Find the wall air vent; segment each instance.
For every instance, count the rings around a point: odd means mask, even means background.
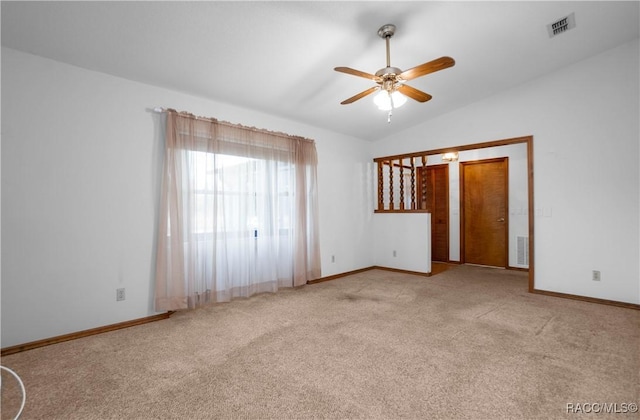
[[[516,236],[517,264],[520,265],[524,265],[529,266],[529,248],[528,237],[524,236]]]
[[[550,37],[551,38],[569,30],[575,27],[575,16],[573,12],[571,14],[560,19],[554,22],[547,25],[547,29]]]

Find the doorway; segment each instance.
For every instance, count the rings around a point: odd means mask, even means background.
[[[461,213],[461,255],[462,263],[483,265],[506,268],[508,251],[508,157],[460,163]]]
[[[419,185],[423,185],[427,187],[423,192],[420,202],[421,208],[431,213],[431,260],[439,262],[449,262],[449,177],[448,164],[442,164],[440,165],[431,165],[424,167],[418,172],[419,178]]]

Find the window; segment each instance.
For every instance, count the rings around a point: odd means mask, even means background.
[[[188,152],[194,164],[195,198],[196,203],[194,233],[201,234],[210,234],[214,231],[231,235],[248,235],[253,236],[283,234],[290,229],[293,193],[292,189],[294,168],[291,163],[274,161],[270,163],[266,160],[196,151]],[[274,210],[275,217],[272,224],[264,209],[274,200]],[[275,171],[271,175],[269,167],[275,166]],[[208,217],[215,212],[216,218]],[[270,187],[273,182],[275,189]],[[270,179],[275,174],[275,180]]]
[[[156,280],[156,310],[171,310],[192,308],[208,302],[222,301],[263,292],[275,292],[280,287],[298,286],[320,276],[319,240],[317,230],[316,170],[317,158],[314,143],[310,140],[204,119],[170,111],[167,115],[167,139],[158,241]]]

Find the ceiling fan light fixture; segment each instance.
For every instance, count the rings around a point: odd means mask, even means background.
[[[390,122],[393,109],[401,107],[407,101],[407,97],[422,103],[431,100],[431,95],[405,84],[405,82],[454,66],[455,62],[451,57],[444,56],[403,71],[396,67],[391,67],[390,52],[390,39],[395,33],[396,25],[388,24],[379,28],[378,35],[385,40],[386,48],[386,66],[373,74],[346,67],[335,67],[334,70],[340,72],[368,79],[375,82],[378,86],[373,86],[341,102],[342,105],[350,104],[378,91],[374,98],[374,102],[380,110],[388,111],[388,122]]]
[[[387,90],[381,89],[374,97],[374,102],[380,110],[387,111],[398,108],[405,104],[408,98],[402,94],[398,91],[394,91],[390,94]]]

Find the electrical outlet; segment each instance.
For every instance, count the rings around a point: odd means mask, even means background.
[[[397,257],[397,254],[396,250],[393,250],[393,257]]]
[[[595,281],[601,281],[601,272],[598,270],[593,270],[592,273],[592,280]]]
[[[335,263],[335,255],[332,255],[331,258],[331,262],[334,263]]]
[[[124,301],[125,299],[125,288],[120,288],[116,290],[116,301]]]

